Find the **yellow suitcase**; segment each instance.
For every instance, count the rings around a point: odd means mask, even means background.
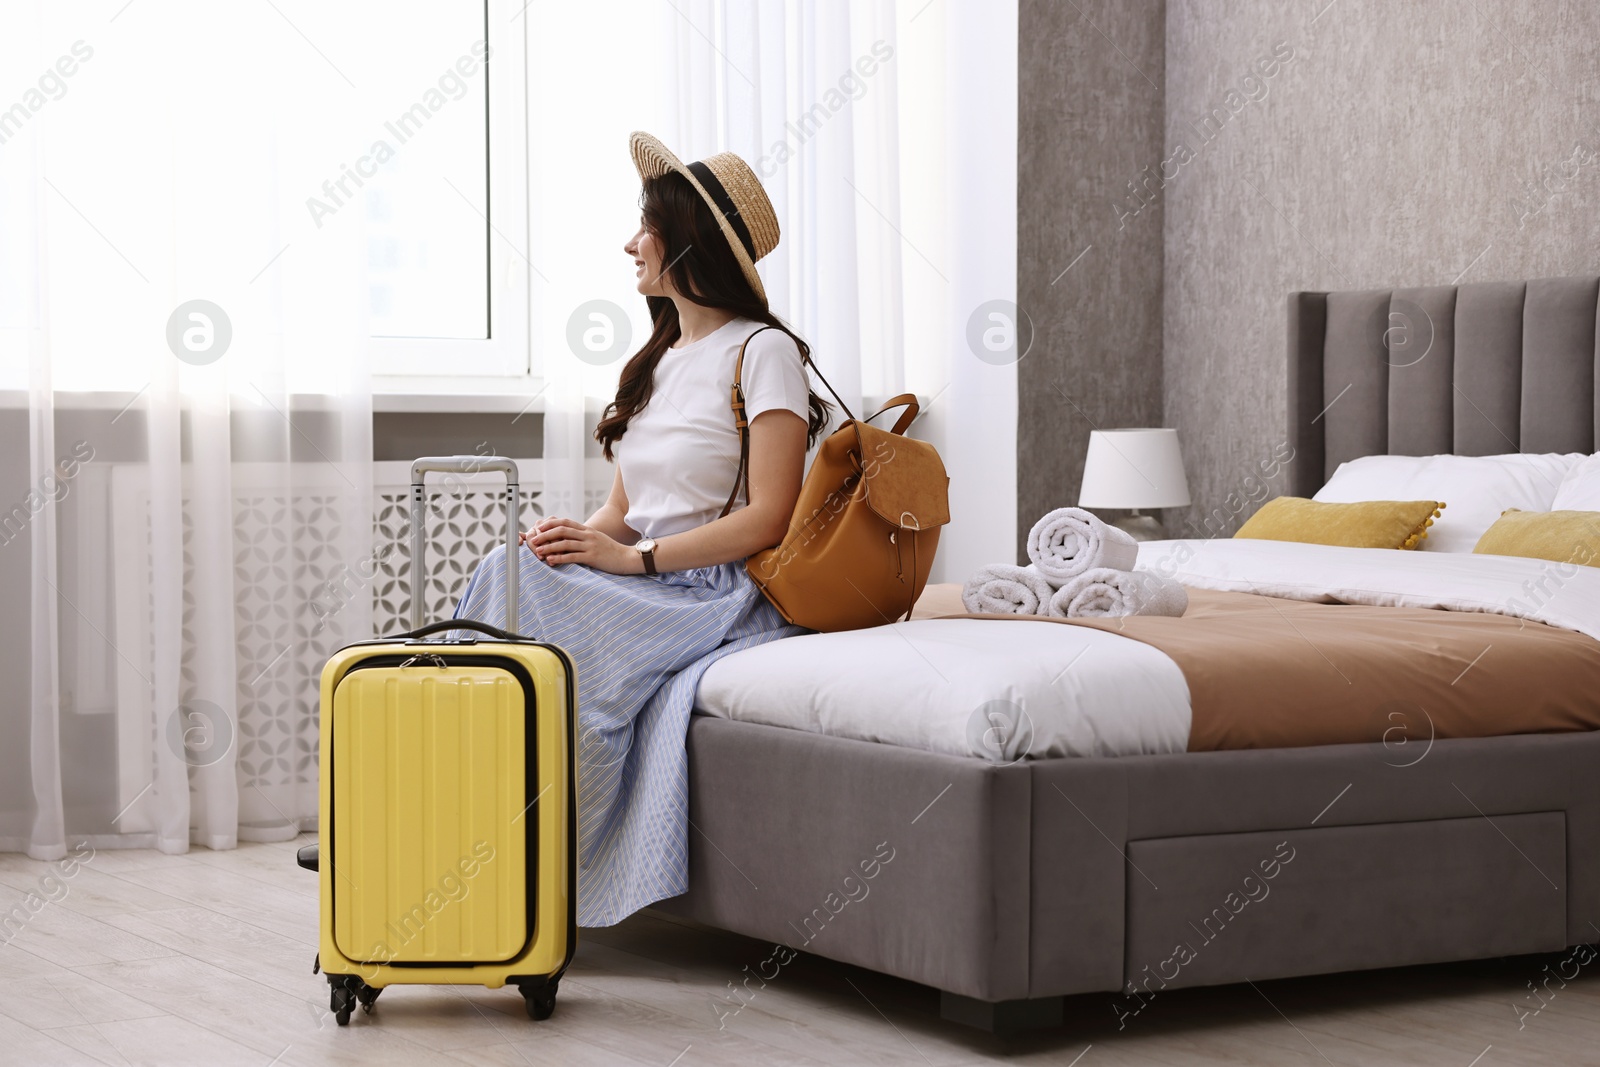
[[[321,907],[318,963],[330,985],[330,1010],[344,1026],[357,1002],[369,1013],[382,988],[396,984],[517,985],[534,1020],[550,1016],[560,978],[576,948],[576,739],[574,667],[561,649],[474,621],[454,620],[422,625],[424,478],[429,471],[502,471],[507,479],[509,626],[516,620],[518,482],[511,459],[472,456],[419,459],[412,467],[412,632],[344,647],[327,662],[321,680],[319,843],[302,850],[301,864],[319,871]],[[446,631],[471,631],[460,641],[429,640]]]

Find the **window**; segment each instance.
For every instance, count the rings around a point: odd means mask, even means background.
[[[379,109],[373,148],[357,165],[373,174],[360,191],[367,222],[370,349],[377,378],[424,376],[527,378],[531,371],[528,346],[525,15],[511,0],[439,0],[407,9],[407,18],[370,18],[366,43],[371,55],[384,58],[366,98]]]
[[[166,370],[164,335],[175,307],[198,298],[217,304],[231,320],[230,387],[315,392],[328,387],[328,354],[304,343],[286,347],[278,324],[293,321],[300,336],[336,336],[365,319],[376,389],[457,391],[491,378],[508,390],[527,390],[529,374],[525,0],[438,0],[407,4],[279,0],[271,5],[128,6],[113,19],[79,5],[40,5],[37,23],[0,38],[2,69],[31,72],[0,106],[0,230],[10,238],[0,243],[0,389],[26,388],[29,328],[44,328],[56,359],[53,386],[61,392],[137,392]]]
[[[370,177],[362,188],[367,222],[370,332],[375,338],[489,339],[488,227],[488,140],[487,30],[478,4],[430,4],[416,19],[394,20],[374,45],[394,61],[384,69],[386,97],[396,102],[381,139],[357,164]],[[452,60],[447,42],[473,42]]]

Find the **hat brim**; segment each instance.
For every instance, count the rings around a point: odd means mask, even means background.
[[[746,278],[764,305],[767,301],[765,290],[752,258],[745,248],[736,231],[708,191],[689,169],[660,140],[645,132],[635,131],[629,137],[630,153],[637,171],[642,181],[660,177],[670,172],[681,174],[698,193],[711,211],[724,235]]]

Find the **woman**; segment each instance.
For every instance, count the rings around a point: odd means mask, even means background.
[[[579,925],[610,925],[647,904],[686,891],[687,764],[683,741],[696,687],[706,666],[724,654],[803,631],[786,623],[745,573],[743,559],[782,540],[799,495],[807,448],[826,424],[828,406],[809,389],[804,362],[809,349],[770,312],[754,263],[776,246],[780,231],[769,199],[745,161],[727,152],[685,166],[655,138],[635,132],[629,146],[643,184],[641,229],[625,244],[653,320],[652,335],[621,371],[616,398],[607,408],[594,434],[617,469],[608,499],[587,521],[548,516],[520,538],[533,560],[520,566],[519,631],[563,647],[577,664],[579,730]],[[457,609],[457,617],[504,620],[505,562],[502,548],[482,561]],[[729,400],[740,345],[746,345],[741,375],[749,437],[748,488],[736,498],[740,437]]]

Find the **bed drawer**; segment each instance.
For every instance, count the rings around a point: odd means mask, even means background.
[[[1430,821],[1155,839],[1130,842],[1125,977],[1136,989],[1161,989],[1558,950],[1566,947],[1565,813],[1542,812]]]

